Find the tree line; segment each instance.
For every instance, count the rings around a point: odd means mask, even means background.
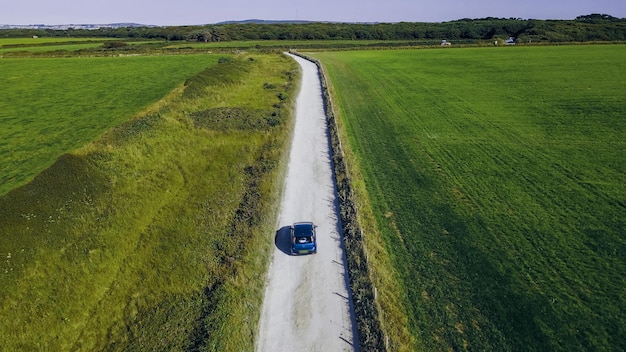
[[[213,42],[252,40],[443,40],[470,42],[491,41],[495,39],[514,37],[520,42],[577,42],[600,41],[626,41],[626,19],[603,14],[592,14],[577,17],[573,20],[543,20],[512,18],[493,18],[471,19],[467,18],[453,21],[433,23],[423,22],[373,23],[296,22],[243,22],[189,26],[171,26],[165,27],[147,26],[114,28],[53,30],[49,29],[8,29],[0,30],[0,37],[19,37],[23,36],[56,37],[110,37],[117,38],[158,39],[176,41],[190,41]]]

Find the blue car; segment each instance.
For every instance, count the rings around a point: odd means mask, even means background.
[[[311,222],[296,222],[290,227],[291,237],[291,255],[302,254],[314,254],[317,252],[316,233],[316,228],[318,227]]]

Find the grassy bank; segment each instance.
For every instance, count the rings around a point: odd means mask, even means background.
[[[106,132],[96,141],[61,157],[31,182],[0,197],[0,252],[4,258],[0,278],[0,314],[7,318],[0,328],[0,350],[209,350],[232,351],[252,350],[261,301],[268,253],[272,245],[283,159],[291,124],[291,107],[297,74],[296,63],[281,55],[261,55],[223,60],[189,80],[164,99],[132,120]]]
[[[620,96],[624,82],[623,46],[561,47],[322,53],[315,54],[326,66],[335,91],[341,123],[358,172],[352,173],[365,215],[366,236],[383,318],[391,349],[422,350],[624,350],[626,315],[624,240],[626,212],[623,201],[626,197],[623,180],[626,169],[624,103]],[[385,264],[388,257],[393,269]]]

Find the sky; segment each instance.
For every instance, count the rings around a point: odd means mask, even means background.
[[[468,18],[481,18],[488,17],[534,19],[573,19],[578,16],[598,13],[626,19],[626,0],[256,0],[41,0],[0,0],[0,24],[26,25],[31,24],[87,24],[136,23],[150,25],[195,25],[212,24],[224,21],[253,19],[272,20],[294,20],[356,22],[439,22]]]

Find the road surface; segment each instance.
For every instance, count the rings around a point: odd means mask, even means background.
[[[276,232],[274,251],[269,270],[256,348],[258,352],[296,351],[358,351],[351,298],[349,291],[344,249],[341,239],[334,182],[332,173],[327,123],[324,112],[321,86],[316,65],[297,56],[291,56],[302,66],[302,78],[301,87],[296,103],[296,120],[283,198],[278,221],[279,227]],[[289,225],[298,221],[312,221],[318,226],[317,232],[318,254],[292,257],[289,253],[290,244]]]

